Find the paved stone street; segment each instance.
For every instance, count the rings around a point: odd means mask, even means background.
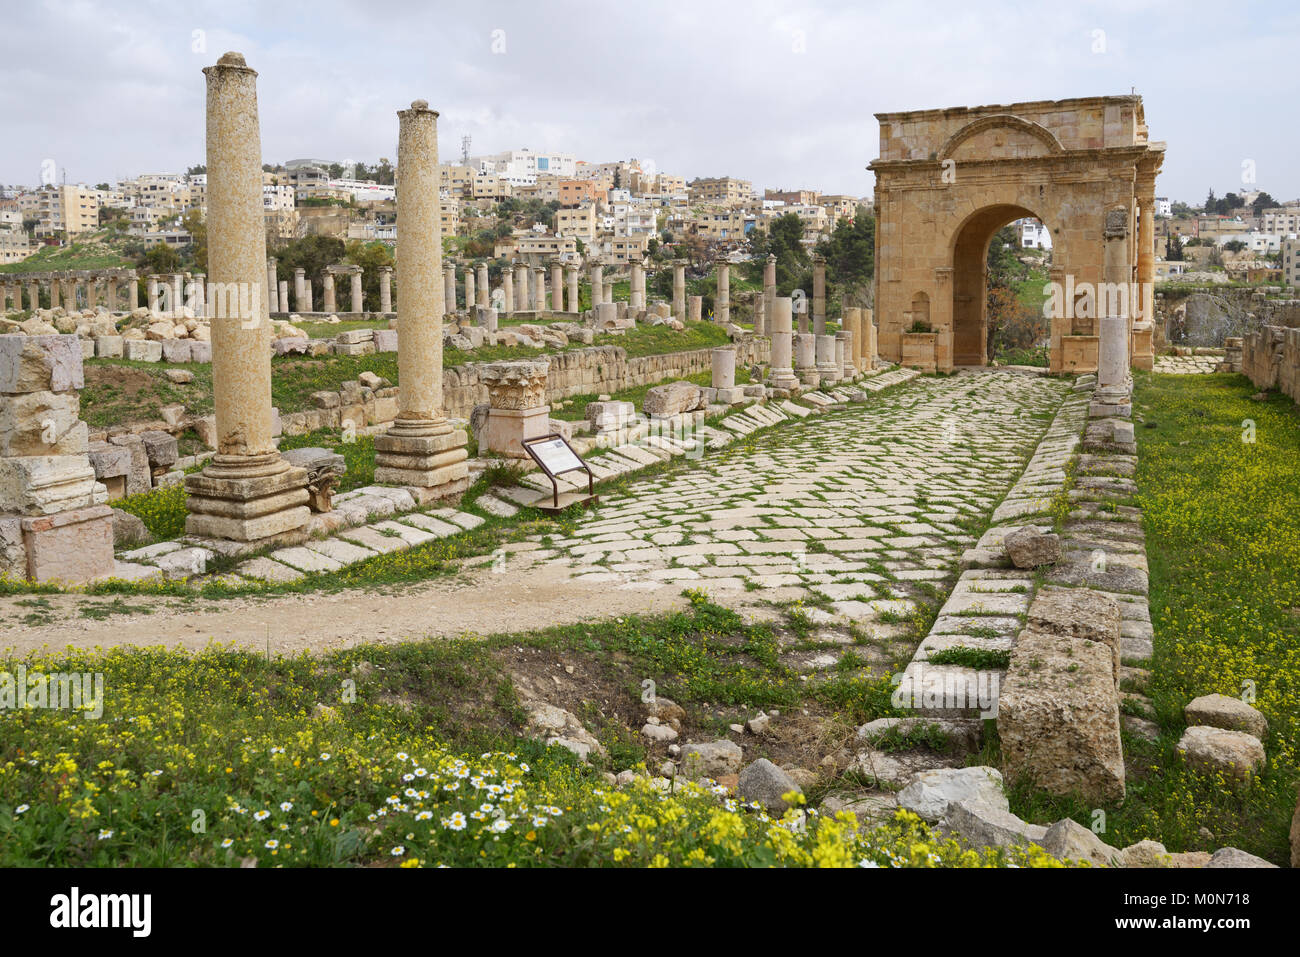
[[[1207,374],[1215,372],[1224,360],[1223,354],[1208,355],[1176,356],[1163,355],[1154,357],[1153,371],[1162,374]]]
[[[695,469],[643,482],[580,518],[572,536],[546,542],[554,551],[548,562],[565,564],[576,579],[628,590],[699,587],[725,602],[729,596],[757,591],[774,600],[808,599],[870,632],[906,617],[919,593],[936,600],[947,595],[961,552],[975,543],[989,515],[1021,473],[1069,388],[1063,382],[996,371],[917,380],[866,404],[828,413],[704,456]]]

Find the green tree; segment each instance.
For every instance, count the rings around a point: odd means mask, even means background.
[[[1259,215],[1261,210],[1280,206],[1280,203],[1265,191],[1261,191],[1252,204],[1252,210],[1255,215]]]
[[[380,269],[385,266],[392,267],[396,265],[392,250],[382,242],[363,243],[357,239],[346,243],[344,254],[344,262],[362,267],[363,310],[378,312],[380,307]],[[350,291],[344,301],[350,303]]]
[[[329,236],[312,235],[291,240],[276,248],[277,268],[277,280],[287,280],[292,288],[295,268],[303,268],[307,279],[313,286],[313,305],[323,303],[321,278],[326,267],[342,262],[346,246],[342,240]]]
[[[137,265],[137,272],[142,275],[174,273],[178,271],[181,263],[181,259],[179,253],[164,241],[148,247],[140,256]]]
[[[817,246],[817,252],[827,260],[827,298],[844,300],[845,294],[859,294],[869,286],[874,278],[875,218],[867,208],[859,206],[852,220],[840,219],[830,236]]]
[[[807,288],[811,265],[810,257],[802,242],[803,224],[796,213],[786,213],[773,220],[769,230],[755,228],[750,236],[750,246],[751,258],[748,265],[751,280],[761,283],[768,256],[775,255],[777,291],[779,295],[789,295],[794,288]]]
[[[198,272],[207,273],[207,232],[206,223],[202,213],[198,208],[187,210],[182,217],[182,228],[189,232],[193,238],[190,253]]]
[[[1166,251],[1165,257],[1166,261],[1182,261],[1184,259],[1181,240],[1171,231],[1167,234]]]

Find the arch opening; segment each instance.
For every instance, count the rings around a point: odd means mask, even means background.
[[[971,215],[957,230],[953,245],[953,299],[952,356],[954,365],[982,366],[988,363],[987,259],[990,242],[1002,227],[1020,218],[1041,218],[1032,210],[1016,205],[1001,204],[986,207]]]

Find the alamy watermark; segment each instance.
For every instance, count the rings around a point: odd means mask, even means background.
[[[95,720],[103,716],[103,697],[104,673],[29,673],[25,665],[19,665],[16,672],[0,671],[0,710],[15,710],[27,708],[80,711],[86,719]]]

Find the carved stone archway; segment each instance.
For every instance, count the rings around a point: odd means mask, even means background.
[[[1140,290],[1129,312],[1134,367],[1150,368],[1154,269],[1154,183],[1164,155],[1164,144],[1149,142],[1141,98],[1136,95],[1019,103],[1014,105],[875,114],[880,124],[880,157],[869,166],[876,176],[876,313],[881,357],[901,361],[901,336],[911,324],[912,303],[921,292],[929,298],[929,322],[937,335],[936,364],[940,370],[987,363],[985,260],[989,241],[1000,227],[1021,217],[1037,217],[1050,229],[1053,245],[1053,281],[1074,286],[1103,283],[1103,228],[1106,209],[1123,208],[1136,225],[1128,240],[1128,280]],[[1052,371],[1095,371],[1096,356],[1080,346],[1095,333],[1094,317],[1063,310],[1050,321],[1050,366]]]

